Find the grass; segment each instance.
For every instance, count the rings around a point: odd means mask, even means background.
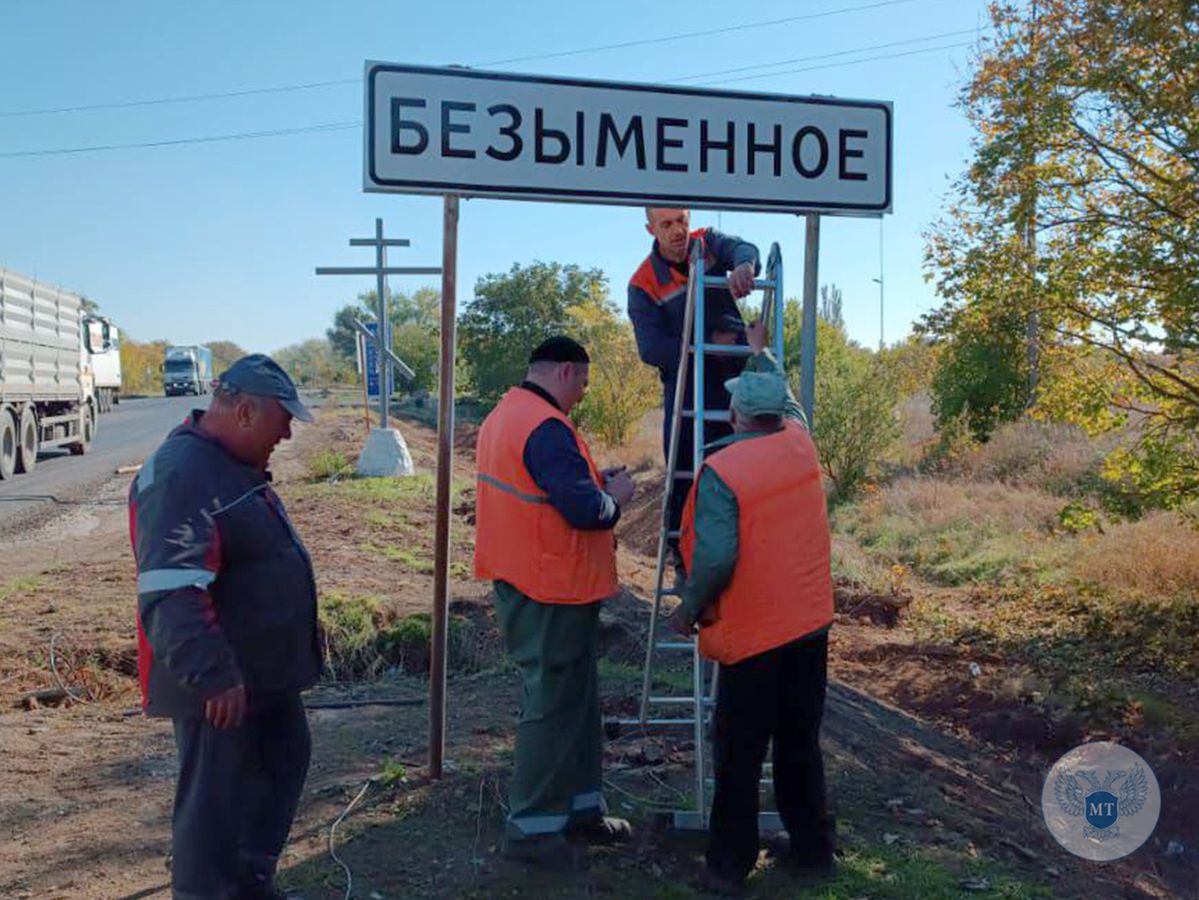
[[[315,454],[309,461],[308,466],[310,477],[317,481],[327,481],[334,478],[342,478],[351,476],[354,472],[354,466],[347,458],[343,452],[327,449]]]
[[[45,584],[45,578],[36,575],[17,578],[0,585],[0,602],[3,602],[16,595],[36,590]]]

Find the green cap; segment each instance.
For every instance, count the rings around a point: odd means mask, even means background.
[[[724,382],[731,396],[730,406],[741,414],[748,417],[767,416],[780,416],[784,414],[787,397],[787,386],[783,377],[777,373],[759,372],[750,372]]]

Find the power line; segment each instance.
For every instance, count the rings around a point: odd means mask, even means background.
[[[480,65],[501,65],[554,58],[658,44],[699,37],[704,37],[803,21],[921,1],[917,0],[880,0],[874,3],[837,8],[831,10],[700,31],[623,42],[492,61]]]
[[[0,112],[0,118],[27,117],[45,115],[182,103],[216,99],[221,99],[255,95],[307,90],[350,84],[361,85],[362,79],[356,78],[240,90],[234,91],[161,98],[156,98],[62,107]]]
[[[770,20],[740,24],[710,30],[676,34],[624,42],[491,61],[475,64],[481,67],[549,59],[671,42],[822,18],[849,13],[923,1],[919,0],[879,0],[877,2]],[[191,95],[25,110],[0,111],[0,118],[24,117],[183,103],[266,94],[309,90],[353,84],[361,85],[361,78],[352,78]]]
[[[977,27],[955,31],[945,32],[904,40],[849,49],[830,53],[800,57],[783,60],[697,74],[668,80],[661,83],[680,83],[709,77],[733,74],[795,63],[827,59],[901,46],[958,36],[977,33]]]
[[[763,73],[709,83],[704,86],[720,86],[744,81],[812,71],[843,66],[847,66],[870,62],[906,57],[939,51],[971,46],[973,42],[959,42],[942,46],[920,49],[892,54],[871,56],[860,59],[780,71]]]
[[[268,131],[240,133],[160,141],[7,152],[0,152],[0,158],[10,158],[61,155],[114,150],[146,148],[234,140],[244,140],[363,127],[361,121],[329,123]],[[970,46],[973,42],[959,42],[952,44],[897,53],[869,56],[858,59],[774,72],[766,72],[708,83],[703,86],[719,86],[744,81],[899,58]]]
[[[0,152],[0,158],[9,158],[60,155],[116,150],[146,148],[237,140],[246,140],[280,136],[343,130],[362,127],[362,121],[348,121],[263,131],[238,133],[135,143],[100,145],[68,148],[59,148],[6,152]]]

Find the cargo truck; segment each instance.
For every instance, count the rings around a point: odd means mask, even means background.
[[[93,379],[95,403],[98,412],[102,414],[112,411],[113,406],[119,403],[122,380],[120,353],[120,331],[108,317],[94,315],[84,316],[84,349]]]
[[[185,346],[168,346],[165,352],[163,375],[165,396],[185,394],[203,395],[208,393],[213,376],[211,350],[203,345],[189,345]]]
[[[0,267],[0,479],[8,479],[21,472],[33,470],[41,450],[65,446],[75,456],[89,450],[97,425],[94,386],[84,350],[82,303],[80,296]]]

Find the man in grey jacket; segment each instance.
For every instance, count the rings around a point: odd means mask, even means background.
[[[299,692],[315,683],[322,666],[316,627],[316,590],[310,558],[271,485],[267,464],[276,444],[290,437],[291,420],[312,421],[290,378],[271,358],[258,354],[239,359],[221,378],[208,411],[195,411],[145,462],[129,494],[131,533],[138,570],[139,674],[146,714],[172,718],[180,764],[173,815],[172,890],[176,900],[280,897],[273,887],[274,868],[289,832],[308,767],[311,740]]]

